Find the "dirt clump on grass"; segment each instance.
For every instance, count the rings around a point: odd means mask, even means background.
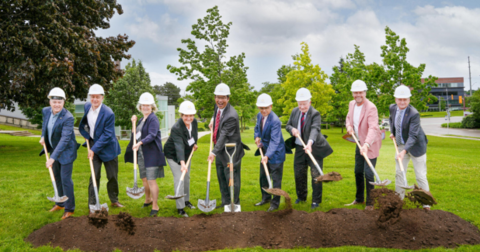
[[[101,209],[103,210],[97,210],[92,213],[91,213],[88,215],[88,219],[89,223],[98,228],[102,228],[107,225],[109,219],[108,216],[108,210],[107,210],[104,208]]]
[[[125,231],[130,235],[134,235],[135,233],[135,223],[132,216],[129,214],[125,212],[120,212],[116,217],[115,222],[116,226],[121,230]]]
[[[323,175],[324,176],[319,176],[315,179],[315,183],[328,182],[332,182],[339,181],[343,179],[341,175],[337,172],[332,172],[328,173]]]
[[[133,236],[121,229],[115,224],[119,217],[114,215],[107,216],[110,221],[101,229],[90,224],[87,216],[75,217],[49,224],[31,233],[25,240],[36,247],[50,244],[53,248],[59,246],[64,250],[76,248],[85,251],[110,251],[117,249],[124,251],[176,251],[194,251],[217,250],[231,248],[252,248],[258,246],[267,249],[284,249],[300,247],[309,247],[314,248],[348,246],[362,246],[378,248],[416,249],[440,247],[453,248],[463,244],[480,244],[480,233],[478,228],[470,223],[451,213],[439,210],[425,211],[421,209],[405,209],[401,212],[402,216],[394,225],[388,225],[382,228],[375,224],[381,214],[379,210],[368,211],[342,208],[343,209],[333,209],[328,212],[316,211],[310,213],[294,210],[289,214],[279,214],[280,211],[271,213],[263,211],[213,214],[199,214],[188,218],[164,217],[131,218],[136,227]]]
[[[379,216],[376,222],[377,226],[381,228],[385,228],[390,225],[392,225],[396,223],[400,220],[401,216],[402,208],[404,204],[403,200],[401,200],[398,194],[394,191],[390,190],[386,188],[381,188],[379,189],[373,189],[370,193],[370,198],[376,202],[375,207],[379,209]]]

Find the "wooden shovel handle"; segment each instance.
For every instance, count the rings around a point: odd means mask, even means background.
[[[365,160],[372,169],[374,167],[371,162],[366,153],[360,153],[364,156]],[[352,134],[352,136],[354,139],[356,143],[360,150],[361,152],[361,146],[356,137],[355,134]]]
[[[306,151],[306,152],[309,156],[314,164],[314,165],[318,166],[318,164],[316,160],[313,156],[310,151]],[[302,139],[302,138],[297,136],[297,137],[301,142],[305,149],[306,146]]]
[[[191,159],[193,155],[193,152],[195,151],[192,150],[190,155],[186,164],[187,170],[188,168],[188,167],[190,163]],[[181,176],[180,181],[183,181],[185,176],[187,172],[188,171],[183,171]]]
[[[134,122],[132,122],[133,136],[133,144],[135,147],[136,143],[136,121]],[[133,150],[134,152],[133,156],[134,160],[134,170],[138,169],[137,168],[137,151],[135,150]]]
[[[395,139],[391,139],[393,140],[397,156],[399,154],[398,147],[396,143],[396,140]],[[404,171],[403,163],[402,160],[398,160],[399,165],[402,172]]]
[[[267,178],[270,176],[269,173],[266,163],[262,162],[262,163],[264,167],[264,168]],[[261,155],[263,161],[264,156],[263,153],[262,148],[259,148]]]
[[[210,182],[211,174],[211,169],[212,161],[209,161],[208,164],[208,169],[207,182]],[[213,129],[212,127],[211,132],[210,142],[209,155],[212,151],[213,147]]]
[[[89,162],[91,171],[93,186],[94,184],[94,188],[97,188],[96,179],[94,170],[93,165],[93,158],[90,158],[89,156]],[[87,144],[87,149],[89,153],[90,150],[89,140],[85,139]]]
[[[45,143],[43,143],[44,152],[45,152],[46,161],[48,162],[49,158],[49,156]],[[52,166],[50,166],[49,168],[48,166],[50,177],[51,177],[51,181],[55,181],[54,174],[53,176]]]

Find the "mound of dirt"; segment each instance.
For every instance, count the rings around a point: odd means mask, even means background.
[[[373,189],[370,193],[370,197],[376,202],[375,207],[379,209],[379,216],[376,222],[377,226],[382,227],[380,228],[385,228],[390,225],[397,223],[400,219],[400,215],[404,203],[396,192],[385,188],[378,189]]]
[[[132,235],[117,227],[119,216],[108,216],[109,222],[102,228],[97,228],[89,223],[89,219],[85,216],[69,218],[65,220],[49,224],[34,232],[25,239],[36,247],[49,244],[53,247],[59,246],[65,250],[76,248],[85,251],[111,251],[116,248],[125,251],[152,251],[156,249],[162,251],[200,251],[233,248],[249,248],[260,246],[266,249],[280,249],[300,247],[309,247],[313,248],[347,246],[361,246],[381,248],[414,249],[441,247],[453,248],[462,244],[480,244],[479,228],[451,213],[439,210],[425,211],[421,209],[404,209],[401,213],[402,217],[393,225],[379,227],[376,223],[382,213],[378,210],[366,211],[355,209],[334,209],[326,213],[319,211],[311,213],[293,210],[288,215],[281,211],[270,213],[262,211],[206,215],[202,214],[187,218],[165,217],[153,218],[132,218],[137,230]]]
[[[105,226],[108,222],[108,210],[102,208],[102,210],[97,210],[93,213],[90,213],[88,217],[89,223],[93,225],[98,228],[101,228]]]

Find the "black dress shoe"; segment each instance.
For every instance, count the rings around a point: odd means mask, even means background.
[[[154,210],[152,209],[150,213],[150,216],[152,216],[156,217],[158,212],[158,210]]]
[[[260,206],[266,204],[270,202],[270,200],[262,200],[262,201],[255,204],[255,206]]]
[[[267,212],[271,212],[278,209],[278,206],[270,206],[267,211]]]
[[[196,209],[196,207],[195,206],[190,203],[192,202],[186,201],[185,204],[185,206],[190,208],[191,209]]]
[[[183,216],[184,217],[189,217],[188,214],[183,210],[185,209],[178,209],[178,214]]]

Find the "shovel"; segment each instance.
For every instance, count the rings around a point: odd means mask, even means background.
[[[47,199],[53,202],[60,203],[62,203],[68,200],[68,197],[66,196],[59,197],[55,179],[52,169],[52,166],[48,167],[48,168],[53,186],[54,190],[54,197],[47,197]],[[48,163],[49,157],[46,146],[47,145],[43,144],[45,155]]]
[[[390,184],[391,182],[391,181],[387,179],[383,181],[380,180],[380,178],[369,159],[366,153],[362,153],[362,154],[364,157],[370,168],[374,174],[376,178],[376,182],[368,182],[371,184],[375,186],[386,186]],[[360,144],[358,141],[354,133],[352,136],[354,139],[360,150],[361,148]]]
[[[236,149],[236,143],[226,143],[225,146],[225,150],[227,154],[229,157],[229,163],[230,173],[229,184],[230,190],[231,204],[229,205],[225,205],[224,208],[224,212],[241,212],[241,206],[239,205],[234,204],[234,178],[233,180],[234,173],[233,156],[235,155]],[[229,147],[233,147],[234,149],[233,154],[232,152],[231,156],[227,149]]]
[[[408,186],[406,173],[404,169],[402,160],[398,160],[401,172],[403,173],[404,177],[404,186],[400,186],[401,188],[406,189],[414,189],[414,186]],[[394,138],[393,140],[397,156],[399,154],[398,147]]]
[[[267,179],[269,187],[267,188],[262,188],[264,191],[272,195],[281,196],[289,195],[286,192],[278,188],[274,189],[272,186],[272,182],[271,181],[269,172],[266,163],[262,163],[264,167],[265,172]],[[259,149],[262,158],[262,160],[264,156],[263,153],[261,146]]]
[[[186,194],[180,195],[179,194],[180,189],[183,184],[184,178],[187,172],[188,171],[183,171],[181,176],[180,181],[177,187],[175,196],[167,195],[166,198],[174,200],[179,199],[186,196]],[[194,151],[192,150],[190,155],[186,164],[187,170],[189,165]]]
[[[208,163],[208,168],[207,183],[206,200],[198,199],[198,203],[197,205],[200,210],[204,212],[209,212],[215,209],[216,207],[216,201],[215,199],[211,201],[209,199],[210,180],[211,174],[211,166],[212,162],[210,160]],[[213,145],[213,130],[211,130],[210,146],[209,153],[212,151]]]
[[[89,205],[89,208],[91,213],[95,213],[97,211],[102,211],[102,209],[105,209],[108,213],[108,207],[106,203],[100,205],[99,200],[98,191],[96,181],[95,172],[93,166],[93,158],[89,158],[89,162],[90,166],[92,179],[95,195],[96,200],[96,204],[94,205]],[[87,148],[89,152],[90,151],[89,140],[87,139],[85,139],[87,144]]]
[[[130,197],[134,199],[138,199],[142,197],[143,196],[145,192],[145,188],[144,187],[140,187],[140,189],[137,185],[137,150],[134,150],[133,159],[134,157],[134,184],[133,188],[127,187],[126,190],[126,194]],[[133,133],[133,145],[136,145],[136,127],[135,123],[132,123]]]

